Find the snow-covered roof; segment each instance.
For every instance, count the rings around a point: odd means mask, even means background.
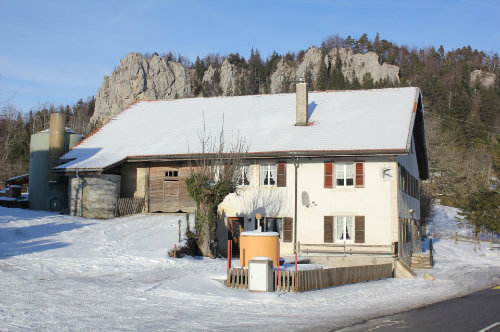
[[[72,160],[56,168],[62,170],[105,169],[133,156],[170,156],[201,153],[200,134],[204,129],[214,137],[218,137],[223,124],[226,141],[242,136],[249,146],[249,153],[301,152],[305,153],[324,152],[341,153],[391,152],[395,154],[408,152],[415,115],[416,104],[420,95],[420,89],[414,87],[369,90],[309,92],[309,126],[295,126],[296,116],[296,94],[285,94],[183,99],[155,101],[138,101],[113,118],[97,131],[64,155],[61,159]]]

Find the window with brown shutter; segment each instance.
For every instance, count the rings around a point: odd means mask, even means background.
[[[333,163],[331,162],[325,162],[324,165],[324,188],[333,188]]]
[[[333,216],[324,216],[324,243],[333,243]]]
[[[286,187],[286,163],[278,163],[277,166],[277,187]]]
[[[283,236],[283,242],[292,242],[293,238],[293,218],[289,217],[285,217],[284,219]]]
[[[365,241],[365,217],[363,216],[355,216],[355,243],[364,243]]]
[[[356,162],[355,165],[356,179],[355,186],[359,188],[360,187],[364,187],[364,163],[362,162]]]

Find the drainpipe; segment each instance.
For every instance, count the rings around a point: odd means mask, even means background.
[[[298,158],[296,157],[294,161],[295,173],[295,181],[294,187],[295,185],[294,196],[295,203],[294,206],[294,253],[297,253],[297,204],[298,200],[297,195],[298,181],[297,176],[298,178],[298,166],[299,168]]]
[[[82,217],[83,215],[83,187],[85,184],[86,183],[85,180],[80,177],[79,174],[78,170],[76,170],[76,176],[79,181],[79,183],[77,186],[76,204],[75,215],[77,214],[78,206],[78,198],[80,198],[80,211],[79,216]],[[80,195],[78,195],[80,189],[81,191]]]
[[[80,186],[80,180],[78,172],[78,169],[76,172],[76,178],[79,179],[79,183],[76,187],[75,207],[74,216],[77,216],[78,206],[78,202]]]

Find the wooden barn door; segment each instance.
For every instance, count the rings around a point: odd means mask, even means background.
[[[164,180],[163,187],[163,211],[168,212],[175,212],[179,210],[179,181]]]
[[[176,212],[180,210],[179,197],[179,173],[178,169],[172,169],[174,168],[166,170],[165,171],[163,185],[163,211],[168,212]]]
[[[179,195],[180,188],[179,173],[179,168],[173,167],[157,166],[151,168],[150,183],[150,212],[176,212],[180,210]]]

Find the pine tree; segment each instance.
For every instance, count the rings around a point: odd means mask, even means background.
[[[315,90],[314,86],[314,82],[312,72],[310,67],[309,64],[306,68],[304,76],[305,76],[305,81],[308,85],[308,89],[312,91]]]
[[[318,89],[323,91],[328,89],[329,77],[329,70],[325,62],[323,61],[322,60],[320,67],[318,75],[316,84],[315,85]]]
[[[363,75],[362,86],[363,89],[373,89],[375,86],[375,84],[372,76],[370,72],[368,72]]]
[[[195,73],[195,78],[193,90],[193,94],[196,96],[200,94],[202,92],[203,78],[204,74],[207,69],[203,60],[201,60],[198,55],[197,57],[194,65]]]
[[[260,87],[265,78],[263,77],[264,71],[264,67],[258,49],[254,50],[252,47],[250,57],[248,61],[248,75],[247,86],[248,94],[256,94],[260,93]]]
[[[361,88],[361,84],[358,79],[356,74],[353,69],[352,76],[352,81],[350,83],[350,88],[354,90],[362,89]]]
[[[331,89],[338,90],[342,90],[346,88],[346,81],[342,71],[342,61],[341,61],[339,52],[337,49],[337,53],[334,67],[333,68],[329,81],[329,88]]]

